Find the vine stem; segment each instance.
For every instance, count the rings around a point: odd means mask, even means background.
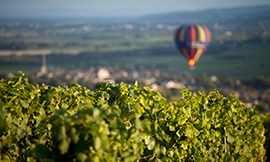
[[[225,153],[227,152],[226,147],[226,143],[227,145],[226,141],[226,137],[224,137],[224,141]]]
[[[152,157],[153,157],[153,155],[149,155],[147,156],[141,157],[141,159],[146,159]]]

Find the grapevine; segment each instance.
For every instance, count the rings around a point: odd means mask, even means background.
[[[207,95],[201,91],[193,93],[184,88],[178,102],[169,102],[158,92],[154,91],[149,87],[143,87],[135,83],[135,85],[103,83],[97,84],[94,92],[74,82],[71,86],[60,87],[31,85],[22,73],[8,81],[3,79],[0,82],[0,160],[5,161],[132,161],[253,161],[265,161],[265,130],[255,108],[246,109],[244,104],[235,96],[225,97],[217,91],[213,91]]]

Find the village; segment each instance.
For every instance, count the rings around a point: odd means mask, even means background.
[[[40,72],[36,73],[28,74],[25,76],[29,78],[29,82],[36,84],[42,85],[42,83],[54,86],[65,86],[76,82],[94,91],[96,83],[105,82],[109,82],[115,84],[125,83],[126,84],[134,85],[136,81],[141,85],[151,87],[154,91],[158,91],[169,101],[175,101],[180,99],[183,88],[186,87],[190,91],[194,92],[205,91],[207,94],[211,91],[217,90],[226,97],[232,95],[234,96],[244,103],[246,108],[250,108],[254,106],[261,112],[267,112],[270,108],[270,88],[259,89],[248,86],[248,85],[244,80],[238,79],[229,84],[223,83],[224,79],[214,75],[202,75],[198,77],[191,76],[190,74],[184,73],[177,73],[165,72],[159,69],[146,67],[142,65],[138,66],[134,66],[130,64],[122,67],[98,67],[100,68],[90,67],[85,69],[69,70],[60,70],[48,73],[45,60],[43,60],[43,64]],[[7,76],[8,79],[14,77],[14,74],[10,73]]]

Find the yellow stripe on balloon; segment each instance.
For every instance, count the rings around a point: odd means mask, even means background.
[[[198,30],[198,40],[201,42],[205,42],[206,40],[206,35],[204,30],[200,25],[196,25],[196,26]]]
[[[179,38],[180,42],[184,42],[185,40],[185,33],[188,26],[186,25],[182,27],[180,31]]]
[[[195,62],[197,62],[201,55],[203,51],[203,48],[199,48],[198,50],[197,48],[197,51],[194,57]]]
[[[191,59],[190,58],[188,53],[185,47],[184,49],[183,47],[182,51],[187,60]]]

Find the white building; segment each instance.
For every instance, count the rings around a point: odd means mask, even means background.
[[[102,69],[99,69],[98,74],[97,72],[98,79],[103,80],[107,78],[111,78],[111,76],[108,70],[104,68],[100,68]]]
[[[165,87],[168,88],[179,88],[177,89],[182,88],[183,84],[174,82],[175,81],[170,81],[166,83]]]

